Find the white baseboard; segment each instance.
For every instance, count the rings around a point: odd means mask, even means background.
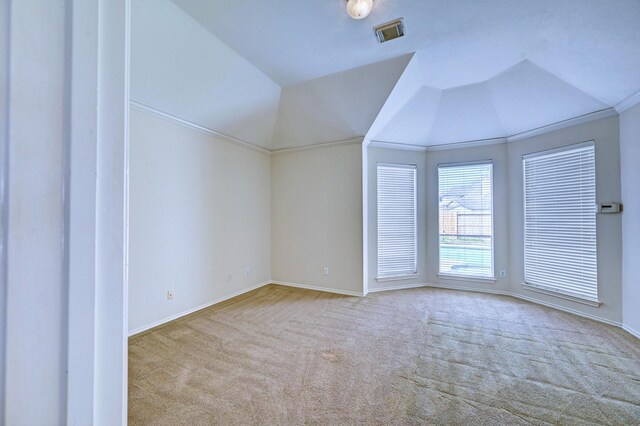
[[[312,290],[331,293],[360,297],[364,297],[366,295],[363,293],[355,292],[351,291],[336,289],[313,286],[303,284],[287,282],[271,280],[270,283],[284,286]]]
[[[490,287],[485,289],[486,288],[478,288],[452,284],[442,284],[430,283],[426,283],[422,286],[427,287],[438,288],[465,291],[494,294],[499,295],[504,295],[511,296],[514,295],[510,292],[495,289]]]
[[[129,332],[129,338],[140,333],[156,327],[179,318],[214,305],[257,289],[267,285],[271,283],[271,281],[266,281],[244,289],[224,296],[207,303],[188,310],[168,317],[163,319],[130,331]]]
[[[448,289],[452,290],[467,291],[491,294],[508,296],[549,307],[558,310],[593,320],[610,325],[616,326],[622,328],[631,334],[635,334],[638,338],[637,332],[632,331],[618,322],[578,311],[573,309],[547,302],[509,291],[499,290],[491,288],[479,288],[455,285],[428,283],[421,283],[408,286],[403,286],[389,287],[382,289],[369,290],[371,292],[386,291],[400,289],[424,287]]]
[[[585,313],[579,311],[512,292],[487,288],[488,289],[446,284],[424,283],[416,283],[414,284],[409,284],[372,289],[368,291],[369,293],[425,287],[474,292],[508,296],[545,306],[606,324],[616,326],[622,329],[640,340],[640,332],[629,327],[621,323]],[[133,330],[128,333],[130,337],[163,324],[238,296],[265,286],[271,284],[337,294],[359,297],[365,297],[364,293],[313,286],[303,284],[272,280],[270,280],[222,297],[202,305]]]
[[[406,289],[425,287],[427,286],[427,284],[421,283],[417,283],[412,284],[406,284],[394,286],[390,286],[377,288],[369,288],[368,293],[370,293],[388,291]]]
[[[640,339],[640,331],[635,330],[628,326],[623,324],[621,327],[621,328],[635,337],[639,339]]]

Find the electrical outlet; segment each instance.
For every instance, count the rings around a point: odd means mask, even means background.
[[[174,296],[174,295],[173,291],[169,290],[171,291],[167,291],[167,300],[173,300]]]
[[[246,277],[250,276],[251,272],[251,268],[250,267],[246,267],[245,270],[245,275]]]
[[[227,277],[227,281],[232,281],[233,277],[232,278],[232,274],[228,274]]]
[[[329,274],[329,269],[328,267],[324,267],[323,270],[323,275],[328,276]]]
[[[506,276],[506,271],[504,270],[500,270],[499,275],[500,278],[505,278]]]

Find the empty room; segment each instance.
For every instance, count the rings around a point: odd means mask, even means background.
[[[0,6],[0,110],[1,288],[0,295],[0,425],[300,425],[451,425],[640,425],[640,0],[215,0],[8,0]]]

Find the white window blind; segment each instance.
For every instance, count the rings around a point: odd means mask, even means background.
[[[400,277],[417,273],[417,243],[416,220],[416,165],[378,164],[377,171],[377,203],[378,219],[377,223],[378,255],[378,278]]]
[[[598,300],[596,238],[595,154],[593,142],[589,142],[560,149],[527,155],[523,156],[525,230],[525,286],[528,286],[594,302]]]
[[[480,163],[438,165],[439,219],[439,274],[444,275],[494,279],[493,256],[493,165],[489,161]]]

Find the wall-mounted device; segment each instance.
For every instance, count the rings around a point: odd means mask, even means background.
[[[619,203],[601,203],[597,205],[597,209],[598,213],[604,214],[619,213],[622,211],[622,205]]]

